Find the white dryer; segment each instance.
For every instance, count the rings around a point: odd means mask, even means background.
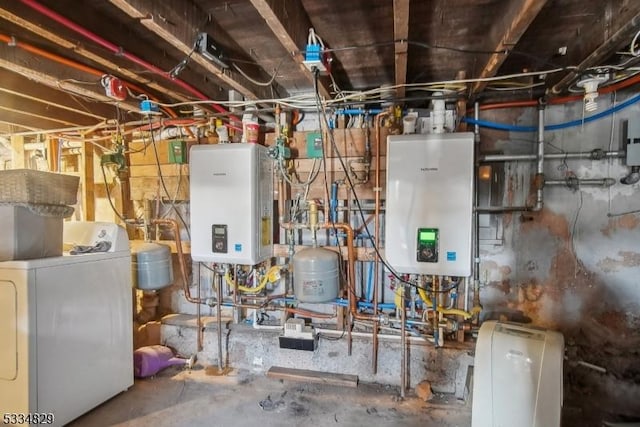
[[[0,261],[0,373],[0,413],[53,413],[56,425],[63,425],[133,385],[131,258],[127,235],[124,229],[112,223],[70,222],[64,226],[64,241],[80,245],[91,246],[108,240],[111,244],[108,252],[83,254],[21,261]]]

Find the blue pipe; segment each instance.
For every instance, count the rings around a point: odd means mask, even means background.
[[[336,111],[336,114],[341,115],[363,115],[365,114],[374,115],[378,114],[382,112],[382,109],[370,109],[366,110],[362,109],[341,109]]]
[[[395,308],[395,304],[391,303],[379,303],[378,306],[379,309],[393,309]],[[358,303],[359,308],[373,308],[373,303],[360,301]],[[335,300],[334,304],[342,306],[348,306],[348,301],[342,298],[340,298]]]
[[[547,125],[544,129],[548,131],[560,130],[581,125],[584,123],[588,123],[610,115],[628,107],[640,101],[640,94],[629,99],[618,105],[591,116],[562,123],[551,125]],[[478,120],[468,117],[463,117],[461,120],[467,123],[493,129],[517,132],[533,132],[537,131],[537,126],[522,126],[505,124],[482,120]]]
[[[335,223],[337,220],[337,209],[338,201],[337,197],[338,193],[338,182],[334,181],[331,185],[331,189],[330,210],[330,215],[331,221]]]

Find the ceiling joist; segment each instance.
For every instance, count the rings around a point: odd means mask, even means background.
[[[305,75],[309,77],[310,81],[313,83],[314,76],[305,66],[303,62],[305,58],[301,51],[302,47],[306,46],[308,30],[312,27],[311,22],[300,0],[292,0],[285,2],[278,0],[250,0],[254,7],[266,22],[280,43],[292,57]],[[328,84],[326,80],[321,78],[318,85],[318,89],[321,96],[328,99],[331,98]]]
[[[489,37],[490,42],[488,45],[490,50],[493,51],[478,77],[482,79],[490,78],[495,76],[506,59],[508,51],[515,46],[543,7],[547,2],[547,0],[511,0],[506,11],[493,26],[493,29]],[[471,95],[475,95],[483,91],[487,85],[487,82],[479,81],[472,86]]]
[[[40,24],[36,23],[36,18],[30,14],[28,19],[26,14],[23,10],[20,17],[5,7],[0,9],[0,17],[47,40],[73,52],[99,65],[104,68],[105,74],[112,73],[129,81],[144,85],[179,101],[188,101],[189,98],[165,85],[161,85],[146,77],[140,75],[117,64],[106,57],[96,53],[84,45],[78,43],[68,34],[64,34],[60,31],[54,32],[47,29]],[[19,6],[13,3],[14,8]]]
[[[66,111],[74,116],[79,115],[85,116],[84,119],[77,118],[84,123],[86,119],[90,122],[102,121],[116,116],[112,106],[101,104],[92,103],[88,105],[64,92],[38,84],[18,74],[0,68],[0,97],[4,93],[23,98],[40,103],[48,107]]]
[[[199,53],[193,51],[194,43],[203,23],[201,17],[208,16],[193,3],[180,0],[174,0],[159,2],[148,2],[141,0],[110,0],[111,3],[133,18],[138,19],[143,26],[170,44],[186,56],[191,55],[191,60],[199,65],[225,85],[237,91],[249,99],[267,99],[271,97],[268,88],[258,86],[239,74],[229,70],[225,70],[214,64]]]
[[[408,45],[407,41],[409,32],[409,16],[410,0],[393,0],[394,28],[395,52],[395,74],[396,96],[403,99],[406,93],[405,86],[407,79]]]
[[[550,94],[555,96],[565,91],[586,71],[590,68],[598,65],[610,57],[619,49],[629,44],[634,35],[640,27],[640,5],[636,3],[636,10],[634,15],[616,31],[591,53],[574,69],[567,74],[557,83],[550,89]]]
[[[0,68],[16,73],[28,79],[55,89],[95,101],[112,104],[116,104],[114,100],[106,96],[103,89],[98,83],[97,78],[95,85],[79,84],[74,82],[74,80],[86,80],[87,76],[63,66],[49,62],[45,62],[5,45],[0,45]],[[139,112],[139,106],[128,102],[117,102],[118,107],[124,110],[132,112]],[[40,71],[45,68],[48,72]]]

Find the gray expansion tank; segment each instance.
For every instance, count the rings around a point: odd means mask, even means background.
[[[294,291],[297,298],[300,302],[311,303],[323,303],[333,301],[338,297],[340,284],[339,277],[339,257],[336,252],[322,248],[308,248],[297,252],[293,257],[294,281]]]

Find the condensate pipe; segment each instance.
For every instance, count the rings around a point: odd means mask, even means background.
[[[125,51],[120,47],[114,44],[59,14],[34,0],[21,0],[21,2],[36,11],[101,46],[115,54],[121,56],[153,73],[157,74],[170,81],[202,100],[210,100],[206,95],[187,83],[179,79],[173,79],[168,73],[154,65],[130,53]],[[216,111],[227,114],[227,110],[212,101],[211,105]],[[235,116],[229,116],[233,119],[239,122],[239,118]]]
[[[385,111],[375,116],[374,124],[375,134],[376,153],[375,166],[376,167],[374,192],[375,196],[374,219],[374,237],[375,245],[379,245],[380,214],[381,200],[381,193],[382,189],[380,184],[381,172],[381,119],[390,115],[390,111]],[[379,271],[379,260],[377,256],[374,261],[373,306],[373,312],[376,316],[378,312],[378,301],[379,297],[378,293],[380,272]],[[373,323],[372,340],[372,370],[375,375],[377,372],[378,348],[378,332],[379,326],[377,321]]]
[[[584,152],[558,153],[550,153],[543,156],[545,160],[558,159],[564,160],[567,159],[582,159],[601,160],[611,158],[620,158],[626,155],[626,151],[604,151],[597,149],[592,151]],[[481,163],[520,161],[530,161],[537,160],[538,156],[537,154],[487,154],[479,157]]]

